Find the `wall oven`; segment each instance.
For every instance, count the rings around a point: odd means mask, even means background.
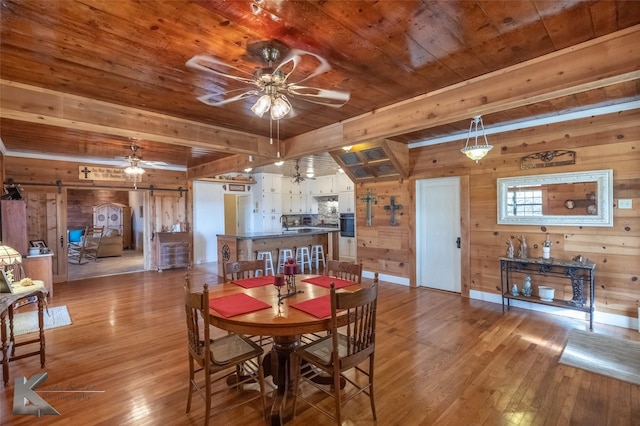
[[[343,237],[355,237],[355,219],[353,213],[341,213],[339,221],[340,221],[340,235]]]

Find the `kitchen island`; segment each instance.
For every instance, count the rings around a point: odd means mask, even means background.
[[[327,260],[334,259],[339,260],[339,229],[334,227],[301,227],[275,232],[264,232],[246,233],[234,235],[222,234],[217,234],[218,262],[218,275],[223,276],[222,266],[224,262],[243,260],[256,260],[257,252],[270,251],[275,269],[277,265],[278,250],[288,248],[295,251],[295,247],[310,246],[322,244]]]

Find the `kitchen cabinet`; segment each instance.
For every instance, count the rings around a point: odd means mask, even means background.
[[[355,262],[357,254],[356,251],[356,242],[354,237],[340,237],[339,246],[339,255],[341,261],[350,261]]]
[[[292,179],[289,177],[281,177],[281,194],[284,195],[289,195],[293,193],[293,186]]]
[[[264,214],[281,214],[282,210],[282,195],[280,194],[265,193],[260,196],[260,211]]]
[[[354,191],[355,187],[355,183],[351,180],[349,176],[344,173],[340,173],[336,175],[337,181],[337,187],[338,192],[343,192]]]
[[[339,213],[355,213],[355,199],[353,191],[340,191],[338,198],[338,203]]]
[[[320,196],[327,195],[337,194],[337,185],[335,182],[335,175],[330,175],[328,176],[324,176],[318,177],[315,181],[315,190],[314,195]]]
[[[275,193],[280,194],[282,185],[282,175],[270,174],[266,173],[255,174],[255,178],[257,183],[255,189],[257,192],[268,193]]]

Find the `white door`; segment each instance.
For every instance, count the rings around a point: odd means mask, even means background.
[[[461,257],[459,245],[460,229],[460,182],[458,177],[416,180],[416,235],[417,285],[454,292],[461,293]]]
[[[236,203],[236,209],[237,225],[236,232],[239,234],[249,232],[251,231],[251,215],[250,196],[237,196]]]

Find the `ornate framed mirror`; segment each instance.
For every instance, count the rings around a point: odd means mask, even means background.
[[[606,226],[613,226],[613,170],[598,170],[594,171],[548,174],[502,178],[497,179],[497,224],[530,225]]]

